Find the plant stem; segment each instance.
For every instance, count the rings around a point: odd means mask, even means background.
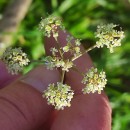
[[[86,53],[90,51],[96,47],[97,47],[96,43],[95,45],[89,48],[79,55],[77,57],[73,57],[72,60],[73,61],[84,55]]]
[[[72,67],[73,70],[77,72],[82,76],[83,76],[85,75],[81,72],[74,66],[75,67]]]
[[[65,70],[62,71],[61,79],[61,83],[65,82],[64,81],[65,74]]]
[[[60,49],[60,45],[58,41],[59,40],[56,40],[56,44],[60,55],[63,60],[64,60],[63,54]],[[61,81],[61,83],[64,83],[65,71],[66,70],[62,70]]]
[[[42,60],[32,60],[29,62],[33,63],[31,62],[40,62],[44,63],[46,61]]]
[[[60,43],[59,45],[58,40],[56,40],[56,44],[60,55],[63,59],[63,55],[60,49]]]

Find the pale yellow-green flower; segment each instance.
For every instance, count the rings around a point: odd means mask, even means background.
[[[64,53],[67,52],[68,52],[72,55],[70,56],[76,57],[80,55],[82,53],[80,47],[81,44],[80,39],[76,39],[72,36],[68,35],[66,39],[67,44],[66,42],[66,44],[62,49]],[[73,58],[72,57],[72,59],[73,59]]]
[[[100,94],[103,89],[105,86],[107,82],[106,75],[104,71],[101,71],[99,74],[97,68],[93,68],[93,67],[90,69],[89,70],[84,76],[84,79],[83,77],[82,83],[86,85],[85,88],[82,89],[82,90],[84,94],[89,93],[93,93],[98,92]]]
[[[124,37],[124,33],[120,27],[119,30],[115,29],[119,26],[118,25],[111,23],[112,24],[102,25],[97,26],[97,32],[95,33],[95,37],[96,37],[98,38],[98,42],[97,40],[96,44],[98,48],[103,48],[101,47],[107,46],[107,48],[109,48],[111,53],[113,53],[114,50],[112,49],[118,46],[121,46],[121,42]]]
[[[27,57],[26,53],[25,53],[20,49],[22,48],[14,48],[14,49],[10,47],[8,48],[7,48],[1,57],[1,59],[5,64],[8,70],[11,74],[19,74],[17,73],[22,71],[24,66],[28,65],[29,61],[30,62],[28,58]]]
[[[62,20],[58,17],[51,15],[46,18],[41,20],[40,24],[39,25],[39,29],[43,32],[45,36],[50,37],[51,35],[52,33],[52,35],[55,39],[56,41],[57,39],[57,38],[59,34],[58,35],[59,31],[58,33],[58,28],[60,28],[64,30],[64,27],[62,23]]]
[[[69,69],[73,67],[73,62],[68,59],[69,60],[64,60],[61,58],[57,56],[58,57],[55,57],[47,56],[45,60],[45,62],[47,69],[53,70],[51,69],[56,68],[61,68],[63,70],[68,72],[69,70]]]
[[[53,84],[49,84],[48,88],[46,88],[48,89],[44,91],[43,96],[44,97],[47,99],[48,104],[50,104],[54,106],[56,108],[54,109],[61,110],[59,109],[63,110],[65,106],[66,107],[70,107],[71,105],[70,103],[72,99],[74,94],[73,90],[71,90],[71,87],[69,85],[60,83],[61,82],[57,82],[56,86],[53,82]]]

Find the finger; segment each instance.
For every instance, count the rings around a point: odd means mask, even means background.
[[[45,123],[44,121],[44,123],[40,129],[38,130],[51,130],[51,127],[54,121],[56,116],[57,116],[58,112],[54,110],[54,112],[53,110],[50,116],[46,121]]]
[[[74,63],[75,64],[77,69],[78,69],[79,73],[73,70],[69,69],[71,70],[67,73],[66,74],[66,83],[70,85],[71,87],[72,85],[72,89],[76,91],[76,92],[81,91],[84,86],[85,85],[81,83],[81,82],[83,78],[83,77],[80,73],[84,73],[88,71],[93,65],[92,61],[89,56],[90,55],[86,54],[81,57],[75,60]]]
[[[1,60],[0,63],[0,89],[6,86],[12,82],[20,77],[20,75],[12,75],[9,73],[8,72],[3,62]]]
[[[58,115],[53,123],[52,130],[62,129],[63,130],[80,130],[78,129],[87,130],[102,130],[100,129],[107,130],[111,130],[111,108],[108,100],[105,94],[104,93],[100,94],[87,94],[85,95],[81,94],[81,90],[84,86],[81,84],[82,76],[79,74],[71,70],[70,70],[66,77],[66,83],[70,85],[75,91],[75,93],[80,94],[75,96],[71,103],[71,107],[64,110],[58,113]],[[86,55],[84,55],[84,56],[75,61],[75,63],[79,70],[83,72],[84,71],[92,66],[91,62],[88,63],[87,60],[89,57]]]
[[[56,130],[60,129],[65,130],[111,130],[111,110],[106,97],[104,94],[100,95],[96,94],[92,94],[88,95],[81,95],[74,98],[71,103],[71,107],[69,108],[65,108],[65,110],[59,112],[59,113],[55,119],[52,126],[52,130]]]
[[[7,130],[13,129],[14,130],[27,130],[38,129],[46,120],[50,116],[52,109],[52,107],[48,105],[47,106],[46,100],[42,98],[42,94],[41,92],[46,89],[49,83],[53,83],[58,82],[59,78],[59,72],[56,70],[51,71],[47,70],[46,69],[45,67],[41,66],[39,66],[26,75],[26,76],[12,84],[0,90],[0,129]]]

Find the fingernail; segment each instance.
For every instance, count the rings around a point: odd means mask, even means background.
[[[32,86],[33,87],[39,91],[42,92],[47,88],[50,83],[55,83],[59,81],[60,77],[59,71],[57,70],[49,70],[45,68],[47,67],[43,66],[40,66],[32,70],[20,79],[20,81]]]

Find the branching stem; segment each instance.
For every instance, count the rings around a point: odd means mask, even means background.
[[[89,48],[82,53],[76,57],[72,58],[72,62],[73,61],[84,55],[86,53],[97,47],[96,43],[95,45]]]

